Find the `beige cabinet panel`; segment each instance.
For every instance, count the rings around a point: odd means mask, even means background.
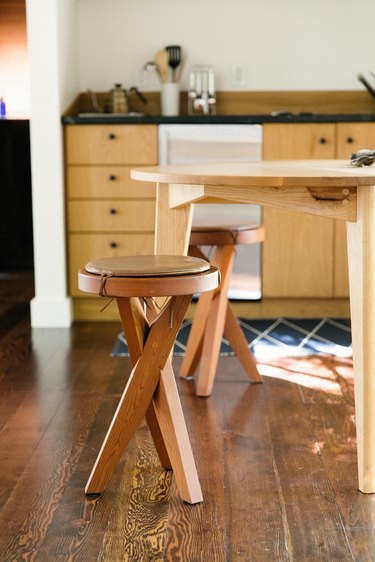
[[[332,296],[333,286],[333,220],[307,215],[303,215],[305,220],[301,221],[301,214],[293,212],[274,209],[268,209],[262,218],[265,228],[267,244],[264,244],[263,255],[263,296],[268,297],[313,297],[328,298]]]
[[[337,150],[336,157],[339,159],[349,159],[352,153],[364,148],[375,149],[375,123],[337,123]]]
[[[157,163],[157,125],[69,125],[65,127],[66,161],[68,165],[77,164],[85,164],[89,165],[108,164],[114,165],[129,164],[140,165]]]
[[[334,228],[332,220],[304,214],[268,208],[264,208],[263,215],[266,237],[263,246],[263,297],[331,297],[333,292],[334,242]],[[287,159],[334,158],[335,148],[335,124],[264,124],[264,159]]]
[[[154,234],[151,233],[147,234],[139,235],[112,233],[114,234],[101,233],[99,234],[70,234],[68,238],[69,268],[69,291],[71,295],[83,297],[88,295],[78,290],[78,270],[91,260],[106,257],[113,257],[119,255],[134,255],[141,254],[145,255],[153,253],[154,241]]]
[[[335,124],[307,123],[276,123],[274,124],[265,124],[263,130],[263,155],[264,159],[331,159],[335,157]]]
[[[156,194],[156,186],[147,182],[134,181],[130,177],[131,166],[69,166],[67,169],[67,194],[69,199],[76,198],[111,199],[116,198],[134,198],[138,199],[147,198],[155,198]]]
[[[84,200],[70,200],[68,203],[68,228],[70,232],[154,232],[155,210],[155,201],[150,201],[116,200],[112,201]]]

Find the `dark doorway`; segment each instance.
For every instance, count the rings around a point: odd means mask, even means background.
[[[0,233],[0,271],[10,271],[33,270],[33,243],[32,220],[31,177],[29,120],[11,120],[5,119],[0,121]]]

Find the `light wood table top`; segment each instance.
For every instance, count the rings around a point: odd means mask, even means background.
[[[131,177],[137,180],[162,183],[199,184],[237,186],[241,185],[252,186],[293,186],[300,185],[317,187],[326,185],[345,187],[364,185],[375,185],[375,166],[359,167],[352,166],[347,160],[299,160],[293,161],[284,160],[280,161],[262,161],[258,162],[182,164],[178,165],[159,166],[136,169],[131,170]]]

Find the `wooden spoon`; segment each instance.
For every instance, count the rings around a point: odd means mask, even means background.
[[[160,76],[163,83],[167,83],[169,80],[169,71],[168,54],[166,50],[159,50],[155,55],[154,59],[157,66],[158,67]]]

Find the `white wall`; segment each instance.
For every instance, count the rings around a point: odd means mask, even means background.
[[[31,303],[31,321],[33,327],[69,326],[71,322],[71,302],[67,296],[66,273],[64,198],[63,155],[61,116],[62,110],[78,89],[75,38],[75,0],[27,0],[27,25],[31,80],[31,155],[34,245],[35,297]]]
[[[90,88],[105,92],[115,82],[122,82],[125,86],[140,85],[146,90],[155,88],[157,81],[149,75],[145,83],[140,82],[139,71],[145,61],[152,59],[155,52],[168,44],[181,44],[188,54],[183,86],[186,86],[189,64],[212,63],[216,72],[218,89],[225,90],[237,89],[232,86],[231,69],[235,63],[246,63],[248,71],[248,83],[245,89],[255,90],[304,89],[363,89],[356,78],[357,73],[375,69],[375,2],[371,0],[229,0],[78,0],[79,44],[79,81],[81,90]]]

